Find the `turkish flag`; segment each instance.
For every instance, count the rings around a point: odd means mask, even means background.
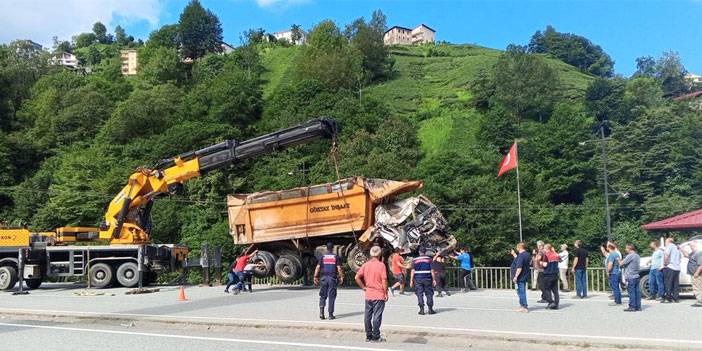
[[[500,177],[504,173],[508,171],[517,167],[517,146],[516,141],[511,147],[508,154],[505,156],[500,164],[500,168],[497,177]]]

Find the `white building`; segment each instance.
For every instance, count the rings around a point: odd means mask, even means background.
[[[67,52],[62,52],[54,57],[53,59],[52,57],[52,64],[59,65],[61,65],[65,67],[73,69],[77,68],[79,63],[75,55],[72,54]]]
[[[702,84],[702,76],[690,73],[686,75],[685,78],[689,83],[694,84]]]
[[[273,35],[276,39],[277,40],[285,40],[295,45],[304,45],[306,42],[306,37],[307,33],[302,30],[300,30],[301,36],[302,37],[295,41],[293,41],[293,32],[290,28],[290,30],[286,30],[273,33]]]
[[[393,26],[384,33],[384,43],[387,45],[411,45],[416,44],[431,43],[435,42],[436,31],[422,23],[413,29],[399,26]]]
[[[227,54],[232,52],[236,50],[235,49],[234,46],[224,42],[223,42],[220,44],[222,49],[222,53]]]
[[[138,68],[138,57],[137,50],[133,49],[129,49],[125,50],[120,51],[121,54],[122,66],[121,70],[123,75],[136,75]]]

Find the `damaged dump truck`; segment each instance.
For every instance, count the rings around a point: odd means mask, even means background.
[[[316,256],[326,251],[325,244],[332,241],[335,245],[334,252],[345,260],[355,273],[368,258],[367,253],[372,245],[381,245],[387,255],[395,248],[401,248],[404,253],[415,254],[421,246],[441,251],[452,250],[457,242],[447,229],[447,222],[436,206],[424,196],[410,197],[397,201],[398,196],[422,188],[422,181],[397,181],[359,177],[352,177],[336,182],[286,190],[248,194],[228,195],[229,228],[235,244],[248,245],[259,250],[254,260],[258,265],[255,274],[259,277],[275,275],[285,282],[292,282],[302,277],[305,268],[316,266]]]

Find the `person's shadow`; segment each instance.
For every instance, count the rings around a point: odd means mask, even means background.
[[[349,313],[339,314],[335,315],[336,319],[351,317],[360,315],[364,315],[364,312],[353,312]]]
[[[428,340],[424,337],[429,333],[425,332],[421,332],[423,333],[418,333],[416,336],[403,340],[403,343],[424,344],[428,344]]]

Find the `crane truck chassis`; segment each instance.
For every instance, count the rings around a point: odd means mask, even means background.
[[[335,143],[340,127],[333,119],[320,117],[301,124],[244,141],[229,140],[163,160],[151,167],[141,167],[130,176],[127,183],[106,207],[106,211],[99,227],[62,227],[46,232],[33,232],[26,228],[0,228],[0,290],[12,289],[19,279],[20,253],[26,253],[26,260],[23,271],[29,288],[37,288],[48,277],[71,277],[87,275],[92,286],[98,288],[107,287],[117,282],[126,287],[137,286],[139,267],[147,283],[155,279],[157,273],[181,268],[189,250],[186,246],[174,244],[155,245],[150,243],[151,225],[150,215],[154,200],[167,194],[175,195],[183,190],[183,183],[188,180],[242,161],[273,153],[286,148],[309,143],[320,138],[331,138]],[[108,245],[70,245],[77,242],[104,243]]]

